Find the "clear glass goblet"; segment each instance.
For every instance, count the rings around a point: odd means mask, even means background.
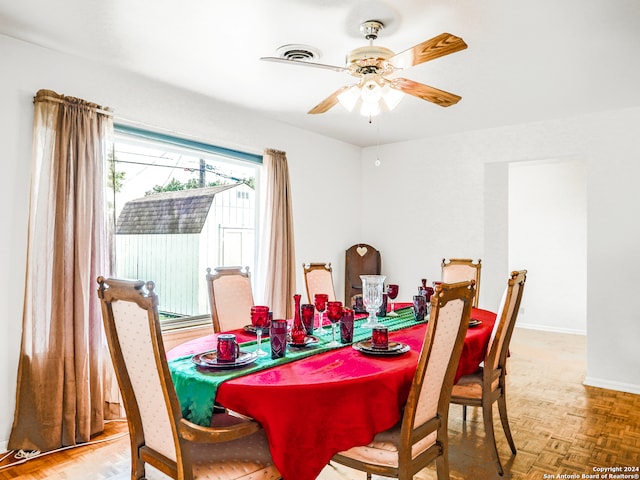
[[[366,322],[361,325],[362,328],[371,328],[382,325],[378,320],[376,313],[382,304],[382,298],[384,282],[387,277],[383,275],[361,275],[360,277],[362,281],[362,291],[363,301],[365,308],[369,314]]]

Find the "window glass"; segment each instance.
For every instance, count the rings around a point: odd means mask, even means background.
[[[214,149],[194,149],[158,138],[151,138],[120,132],[116,129],[114,152],[109,159],[108,171],[109,199],[114,225],[115,277],[155,281],[161,319],[165,325],[208,321],[210,313],[207,287],[205,282],[206,268],[235,265],[248,266],[254,273],[257,243],[256,226],[257,197],[255,187],[260,165],[228,150],[220,154]]]

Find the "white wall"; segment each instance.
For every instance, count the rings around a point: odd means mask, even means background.
[[[636,295],[636,273],[640,267],[640,234],[637,226],[640,212],[636,185],[640,170],[640,107],[572,118],[506,127],[364,149],[363,154],[363,238],[381,251],[384,273],[401,285],[400,299],[408,299],[422,275],[432,279],[439,276],[440,258],[453,256],[480,257],[483,262],[480,306],[496,310],[509,270],[528,266],[508,264],[508,163],[552,159],[582,159],[586,165],[586,268],[588,273],[586,290],[587,368],[585,383],[640,394],[640,351],[636,348],[640,334],[640,313],[633,300]],[[396,228],[384,228],[390,218],[397,220]]]
[[[26,236],[30,170],[33,97],[39,89],[49,89],[113,108],[117,120],[125,119],[163,128],[174,134],[189,135],[198,140],[255,153],[262,153],[265,147],[287,151],[292,185],[297,264],[315,258],[331,262],[337,266],[336,291],[343,291],[343,277],[344,249],[359,239],[360,226],[343,206],[359,206],[360,195],[360,148],[262,118],[254,113],[240,111],[191,93],[175,89],[138,76],[105,68],[99,64],[76,59],[5,37],[0,35],[0,56],[3,72],[0,76],[0,90],[3,94],[0,112],[0,142],[2,149],[3,186],[0,190],[0,203],[3,207],[0,241],[0,419],[0,451],[4,450],[13,419],[16,377],[21,335],[22,306],[26,252]],[[326,234],[325,226],[328,218],[339,235]],[[298,272],[298,292],[304,292],[301,266]]]
[[[640,204],[638,200],[638,179],[640,175],[640,108],[619,111],[587,117],[585,127],[587,134],[584,142],[588,157],[587,184],[588,188],[587,233],[588,256],[587,313],[587,376],[585,383],[597,386],[640,393],[640,351],[637,346],[640,335],[640,311],[635,302],[638,295],[638,272],[640,268],[640,235],[638,225],[640,218]]]
[[[427,278],[428,282],[440,279],[440,265],[443,257],[481,258],[483,251],[484,215],[483,206],[483,163],[473,158],[466,158],[456,137],[443,138],[387,145],[365,149],[363,153],[363,210],[362,214],[363,240],[380,250],[382,258],[382,270],[390,282],[400,284],[398,301],[410,301],[417,290],[421,278]]]
[[[577,160],[550,160],[510,163],[509,188],[509,264],[515,268],[528,268],[528,277],[518,319],[519,326],[560,332],[585,334],[587,319],[586,311],[587,265],[586,224],[586,170],[584,162]]]

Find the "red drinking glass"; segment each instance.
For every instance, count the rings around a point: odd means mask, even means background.
[[[354,317],[354,312],[352,309],[344,308],[342,318],[340,321],[340,329],[341,333],[340,338],[341,343],[353,343]]]
[[[318,312],[318,330],[320,334],[322,334],[323,314],[327,307],[328,298],[328,294],[315,294],[314,299],[315,308]]]
[[[239,355],[239,346],[236,340],[236,334],[218,334],[217,340],[216,357],[218,362],[226,363],[235,362]]]
[[[270,327],[271,358],[274,359],[286,357],[287,329],[287,321],[278,319],[276,320],[272,320]]]
[[[338,301],[330,301],[327,305],[327,316],[331,323],[332,329],[332,341],[327,345],[334,346],[339,345],[335,337],[335,331],[336,323],[342,319],[343,311],[343,307],[342,302]]]
[[[314,308],[315,308],[313,304],[301,304],[301,311],[302,321],[304,326],[306,330],[309,335],[313,334],[314,328]]]
[[[397,313],[395,312],[393,300],[397,297],[399,290],[399,285],[397,284],[388,284],[387,286],[387,290],[386,292],[388,296],[388,298],[392,300],[391,305],[391,309],[389,313],[387,314],[390,316],[397,316]]]
[[[257,340],[257,345],[256,354],[259,356],[266,356],[267,352],[263,351],[261,347],[261,339],[264,329],[268,329],[270,325],[269,310],[269,306],[251,306],[251,320],[252,324],[255,328]]]
[[[419,322],[424,321],[426,316],[427,310],[427,304],[425,296],[421,295],[417,295],[413,297],[413,305],[414,319]]]
[[[269,306],[251,306],[251,320],[252,324],[256,329],[260,328],[260,329],[268,327],[268,318]]]
[[[372,347],[375,349],[388,349],[388,331],[387,327],[374,327],[372,330]]]

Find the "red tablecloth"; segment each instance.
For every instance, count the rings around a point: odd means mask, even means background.
[[[227,408],[252,417],[262,425],[268,437],[273,460],[285,480],[314,480],[334,454],[352,447],[369,443],[377,433],[393,426],[401,417],[401,410],[407,398],[427,326],[423,324],[388,334],[391,340],[409,344],[412,351],[397,357],[379,357],[365,356],[349,347],[342,348],[227,381],[218,388],[216,400]],[[495,313],[474,308],[471,317],[482,321],[481,325],[468,330],[456,377],[474,372],[485,357],[488,340],[495,320]],[[209,335],[176,347],[167,354],[171,358],[215,348],[215,335]],[[243,341],[243,333],[235,331],[239,341]]]

